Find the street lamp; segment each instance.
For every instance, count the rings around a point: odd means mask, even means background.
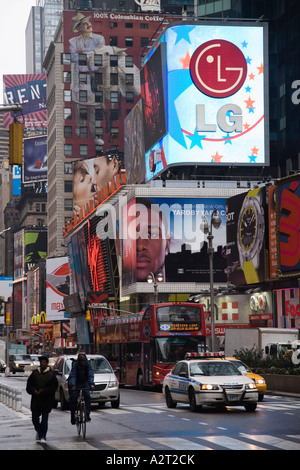
[[[154,287],[154,303],[156,304],[158,300],[158,287],[157,282],[162,282],[163,280],[163,275],[160,270],[156,275],[156,276],[151,272],[148,273],[147,277],[147,281],[150,285],[151,284],[153,283]]]
[[[208,245],[207,252],[209,256],[209,262],[210,284],[210,298],[211,308],[210,306],[211,314],[211,342],[212,352],[216,351],[215,350],[215,326],[214,303],[214,297],[213,274],[213,259],[214,249],[212,243],[213,238],[212,232],[212,228],[218,229],[221,224],[221,220],[217,213],[217,209],[215,208],[211,215],[210,225],[205,217],[200,227],[203,232],[207,235]]]

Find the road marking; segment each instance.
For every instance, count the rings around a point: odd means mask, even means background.
[[[208,441],[212,443],[226,448],[232,450],[267,450],[253,444],[251,444],[244,442],[240,440],[225,436],[202,436],[200,437],[196,437],[199,439],[203,439]]]
[[[118,450],[153,450],[152,448],[147,446],[143,444],[141,444],[134,440],[130,439],[120,439],[122,440],[118,440],[110,441],[112,440],[106,441],[100,441],[103,443],[108,446]]]
[[[261,443],[273,446],[274,447],[284,450],[300,450],[300,444],[270,435],[250,435],[242,433],[240,435],[245,438],[259,441]]]
[[[193,442],[182,438],[171,437],[169,438],[147,438],[150,440],[159,444],[164,445],[172,449],[179,450],[213,450],[210,448]]]

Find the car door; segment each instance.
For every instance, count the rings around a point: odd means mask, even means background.
[[[174,401],[188,402],[188,396],[187,392],[188,388],[188,382],[187,378],[188,374],[188,367],[187,363],[183,362],[179,362],[174,368],[171,380],[171,394]]]

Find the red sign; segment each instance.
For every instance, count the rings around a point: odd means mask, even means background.
[[[194,82],[198,89],[203,93],[214,98],[224,98],[235,94],[242,86],[246,78],[247,72],[247,63],[243,54],[239,48],[229,41],[216,39],[206,42],[197,48],[191,59],[190,68],[191,75]]]

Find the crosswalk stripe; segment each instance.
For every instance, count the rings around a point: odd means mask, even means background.
[[[182,438],[171,437],[169,438],[147,438],[150,440],[175,450],[213,450],[210,448],[193,442]]]
[[[134,411],[138,411],[139,412],[152,414],[155,413],[163,413],[167,410],[161,410],[152,408],[140,407],[130,407],[130,410]]]
[[[208,441],[214,444],[225,447],[226,448],[232,450],[267,450],[253,444],[250,444],[237,439],[222,435],[220,436],[206,436],[196,437],[199,439],[203,439]]]
[[[242,433],[241,436],[251,440],[255,440],[260,442],[261,443],[265,444],[284,450],[300,450],[300,444],[270,435],[250,435]]]
[[[120,439],[122,440],[118,440],[110,441],[112,440],[106,441],[100,441],[103,443],[108,446],[118,450],[153,450],[152,448],[131,439]]]
[[[118,415],[123,414],[130,414],[130,411],[127,411],[123,409],[120,409],[109,408],[105,409],[101,409],[96,411],[96,412],[101,414],[103,412],[105,413]]]
[[[79,451],[88,450],[98,450],[97,448],[91,445],[86,442],[78,442],[74,443],[68,443],[55,445],[55,449],[62,450],[81,450]]]

